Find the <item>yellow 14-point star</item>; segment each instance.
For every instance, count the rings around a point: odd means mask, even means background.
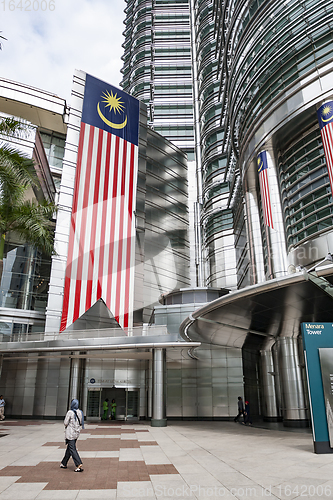
[[[120,113],[125,109],[125,108],[122,101],[121,103],[121,97],[117,98],[117,94],[116,92],[114,96],[112,90],[110,95],[109,91],[105,91],[102,95],[103,99],[104,98],[102,102],[105,102],[107,107],[109,106],[111,112],[113,110]]]
[[[332,110],[331,111],[331,106],[329,105],[325,105],[325,106],[322,111],[322,113],[325,117],[330,114]]]

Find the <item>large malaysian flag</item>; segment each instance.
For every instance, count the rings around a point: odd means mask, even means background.
[[[270,191],[269,186],[268,173],[267,152],[263,151],[257,155],[257,164],[259,179],[261,197],[262,201],[264,221],[265,225],[269,226],[270,228],[274,229],[273,224],[273,219],[272,212]]]
[[[326,101],[317,111],[317,115],[323,143],[326,161],[330,182],[332,194],[333,192],[333,101]]]
[[[135,210],[137,182],[138,156],[139,101],[118,89],[87,74],[86,79],[79,140],[75,182],[65,281],[62,317],[60,331],[65,330],[98,301],[102,299],[122,328],[131,327],[133,322],[134,271],[135,263]]]

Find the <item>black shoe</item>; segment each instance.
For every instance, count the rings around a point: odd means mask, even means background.
[[[60,468],[67,469],[67,466],[66,466],[61,463],[60,466]]]

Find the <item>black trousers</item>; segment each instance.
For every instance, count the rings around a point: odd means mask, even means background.
[[[82,463],[81,459],[76,448],[76,439],[74,440],[70,440],[66,439],[66,442],[67,446],[66,451],[61,463],[66,467],[70,457],[72,457],[75,465],[77,467]]]
[[[238,415],[234,418],[234,421],[237,422],[240,416],[244,415],[244,411],[239,411]]]

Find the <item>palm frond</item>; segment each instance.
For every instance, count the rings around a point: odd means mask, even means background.
[[[27,242],[49,255],[54,254],[54,224],[52,220],[56,207],[54,203],[45,201],[41,203],[34,201],[26,201],[28,188],[40,185],[33,160],[11,146],[4,140],[0,145],[0,234],[4,236],[10,231],[15,232]],[[0,120],[0,133],[3,138],[18,135],[21,131],[25,131],[30,126],[16,120],[8,118]]]
[[[27,131],[27,130],[32,127],[28,124],[12,117],[2,117],[0,123],[0,133],[2,134],[14,136],[18,135],[19,133],[23,131]]]
[[[0,180],[1,188],[5,190],[8,184],[8,189],[15,190],[15,186],[20,186],[25,187],[38,185],[39,181],[36,173],[33,160],[14,148],[6,144],[0,145]]]
[[[12,209],[10,230],[16,232],[27,241],[48,255],[54,254],[54,224],[52,218],[57,209],[54,203],[50,202],[44,202],[39,204],[30,201],[26,201]]]

